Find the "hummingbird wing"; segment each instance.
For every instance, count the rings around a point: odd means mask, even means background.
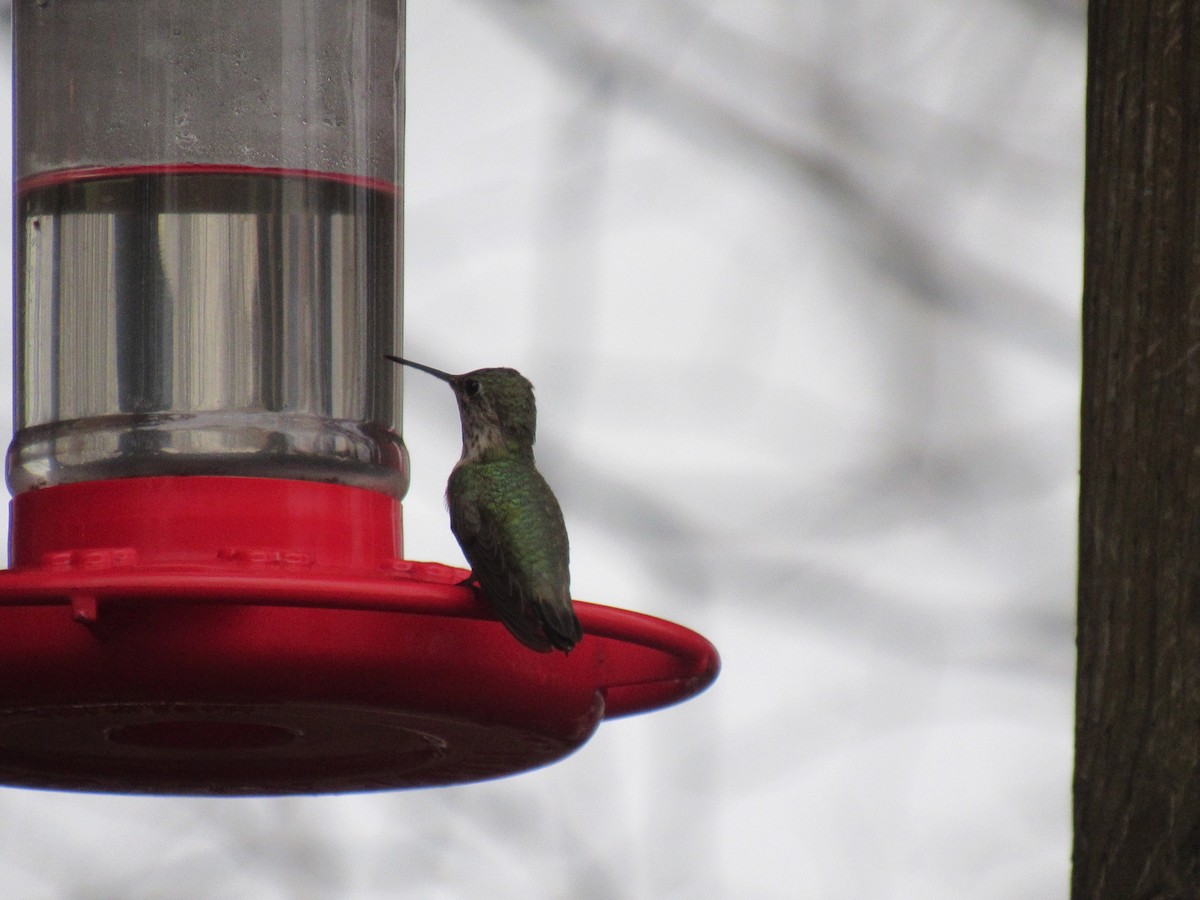
[[[561,510],[548,484],[531,464],[513,459],[462,464],[453,471],[446,491],[452,529],[488,602],[509,631],[523,644],[542,653],[555,649],[568,651],[582,638],[582,629],[572,607],[569,582],[569,544]]]

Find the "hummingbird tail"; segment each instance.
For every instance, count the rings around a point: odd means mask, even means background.
[[[554,648],[567,654],[582,638],[583,634],[581,625],[573,610],[569,606],[565,610],[556,605],[551,606],[547,605],[540,608],[544,636]]]
[[[492,608],[510,633],[521,643],[534,651],[545,653],[557,650],[567,653],[584,637],[582,627],[572,608],[569,596],[563,601],[548,601],[534,597],[527,602],[507,603],[490,603]]]

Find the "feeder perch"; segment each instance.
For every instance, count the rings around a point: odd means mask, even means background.
[[[711,643],[680,625],[606,606],[576,603],[586,636],[570,654],[536,654],[517,643],[463,582],[464,569],[403,559],[401,502],[408,485],[407,454],[399,434],[400,372],[382,356],[402,348],[399,279],[403,14],[397,0],[307,0],[293,4],[216,0],[205,4],[16,2],[14,6],[16,169],[16,431],[6,459],[11,502],[10,568],[0,573],[0,784],[103,792],[222,795],[334,792],[452,784],[512,774],[556,761],[581,746],[603,719],[651,710],[685,699],[711,684],[720,663]]]

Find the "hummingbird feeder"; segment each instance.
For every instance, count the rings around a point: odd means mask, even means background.
[[[464,569],[403,559],[401,505],[408,483],[407,455],[399,432],[400,376],[383,355],[401,351],[400,273],[403,6],[399,0],[15,2],[15,431],[5,466],[11,494],[10,568],[0,573],[0,785],[125,793],[235,795],[336,792],[450,784],[515,773],[558,760],[584,743],[602,719],[651,710],[688,698],[712,682],[720,665],[713,645],[685,627],[612,607],[576,603],[585,636],[570,654],[537,654],[515,642],[464,582]]]

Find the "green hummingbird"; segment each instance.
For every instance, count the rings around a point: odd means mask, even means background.
[[[512,368],[484,368],[456,376],[419,363],[388,354],[387,359],[425,372],[448,383],[454,392],[460,413],[463,451],[449,478],[446,493],[452,531],[472,569],[472,577],[503,624],[524,645],[538,652],[570,651],[583,635],[572,605],[569,582],[569,543],[563,516],[555,495],[534,464],[536,412],[532,383]]]

